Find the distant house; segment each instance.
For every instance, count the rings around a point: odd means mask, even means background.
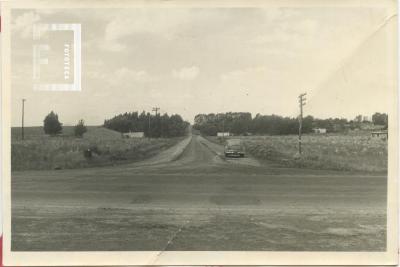
[[[217,132],[217,136],[220,137],[231,136],[230,132]]]
[[[327,133],[327,129],[325,128],[314,128],[313,131],[314,133],[319,134],[323,134]]]
[[[371,132],[371,137],[375,138],[388,139],[388,132],[384,130],[380,131],[377,131]]]
[[[144,132],[129,132],[127,133],[122,133],[122,136],[125,138],[143,138],[144,136]]]

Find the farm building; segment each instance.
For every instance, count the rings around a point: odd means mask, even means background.
[[[386,131],[373,131],[375,132],[371,132],[371,137],[384,139],[388,139],[388,132]]]
[[[313,132],[319,134],[323,134],[327,133],[327,129],[325,128],[315,128],[314,127]]]
[[[144,136],[144,132],[129,132],[127,133],[122,133],[122,136],[125,138],[143,138]]]
[[[220,137],[231,136],[230,132],[217,132],[217,136]]]

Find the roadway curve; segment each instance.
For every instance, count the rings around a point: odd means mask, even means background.
[[[386,175],[373,176],[352,173],[286,168],[267,162],[260,162],[252,158],[225,160],[220,155],[223,148],[195,134],[189,140],[169,150],[167,154],[184,147],[178,156],[161,156],[139,163],[108,167],[73,170],[12,172],[12,249],[17,251],[26,250],[72,251],[163,250],[257,250],[282,251],[385,251],[386,221]]]

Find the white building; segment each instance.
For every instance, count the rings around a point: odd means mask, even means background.
[[[127,133],[122,133],[123,137],[126,138],[143,138],[144,136],[144,132],[129,132]]]
[[[327,133],[327,132],[326,128],[315,128],[314,127],[313,132],[319,134],[323,134]]]
[[[231,136],[230,132],[217,132],[217,136],[220,137]]]
[[[381,130],[383,131],[379,131],[371,132],[371,136],[376,138],[380,138],[384,140],[387,140],[388,138],[388,131],[386,130]]]

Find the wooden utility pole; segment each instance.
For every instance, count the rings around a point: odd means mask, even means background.
[[[161,109],[159,107],[155,107],[151,110],[154,111],[155,111],[156,117],[158,115],[158,111]]]
[[[147,137],[150,137],[151,125],[151,115],[149,111],[148,116],[148,134],[149,136]]]
[[[153,111],[155,112],[156,121],[158,125],[159,131],[160,129],[160,122],[157,118],[158,114],[158,111],[161,109],[158,107],[153,107],[152,110]],[[157,134],[154,136],[157,137]]]
[[[306,97],[305,99],[306,93],[304,93],[299,95],[299,105],[300,109],[299,122],[299,132],[298,147],[298,151],[300,156],[302,152],[302,139],[301,141],[302,133],[302,127],[303,111],[303,107],[305,104]]]
[[[24,103],[26,100],[27,99],[22,99],[22,122],[21,135],[23,141],[24,139]]]

